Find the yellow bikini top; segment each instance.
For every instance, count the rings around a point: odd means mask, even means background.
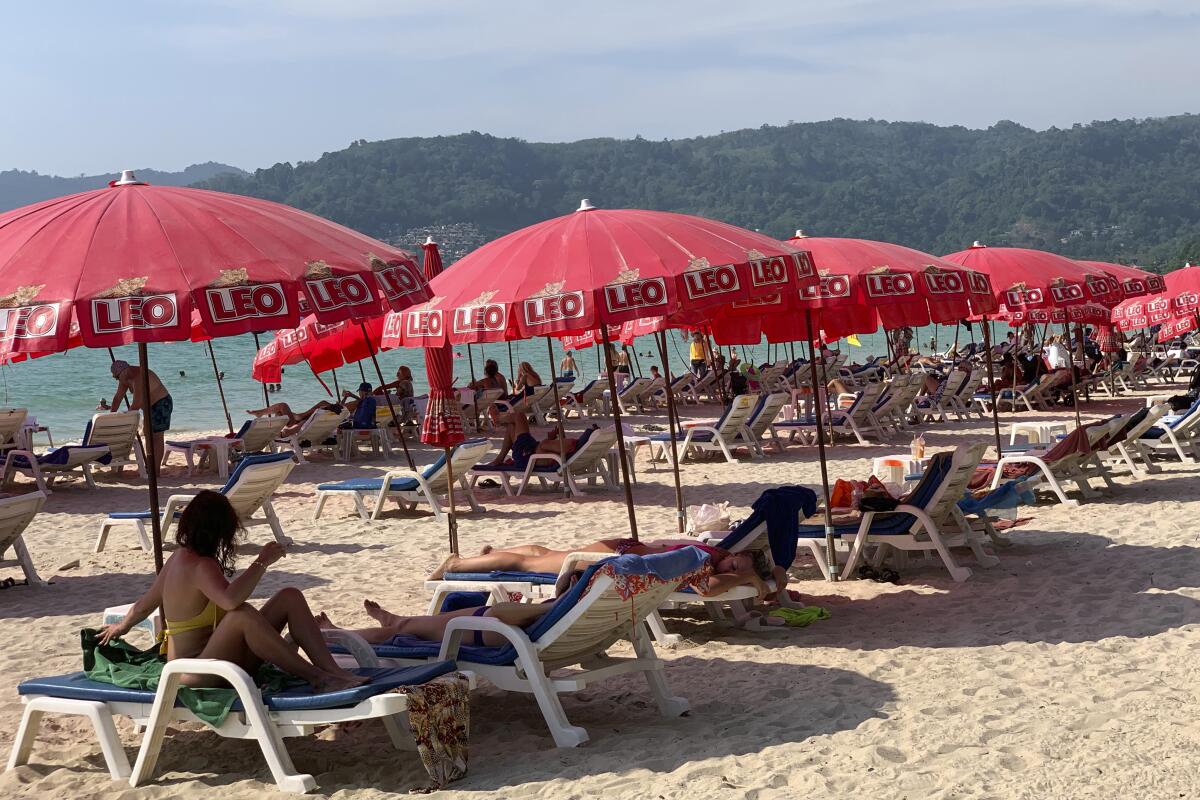
[[[187,620],[173,622],[168,620],[160,638],[161,643],[160,652],[166,654],[168,645],[165,638],[197,630],[206,629],[214,630],[226,613],[210,599],[200,613]]]

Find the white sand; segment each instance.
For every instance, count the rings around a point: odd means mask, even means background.
[[[1136,483],[1122,477],[1113,496],[1077,508],[1040,504],[992,570],[975,568],[967,582],[955,585],[937,562],[914,562],[902,571],[903,585],[822,582],[810,562],[798,563],[796,589],[833,612],[832,620],[767,636],[718,628],[699,613],[667,620],[687,641],[664,654],[670,686],[692,702],[687,718],[659,719],[641,680],[603,683],[565,701],[568,716],[592,734],[586,747],[555,750],[531,698],[482,687],[474,694],[470,774],[442,796],[665,798],[749,797],[1018,798],[1194,797],[1200,792],[1194,761],[1200,700],[1192,657],[1200,647],[1200,557],[1194,525],[1200,511],[1195,469],[1169,465],[1164,473]],[[0,593],[0,752],[7,755],[21,710],[14,684],[24,678],[79,669],[78,629],[95,624],[103,607],[131,601],[148,585],[151,562],[128,534],[116,533],[101,556],[90,553],[102,510],[144,508],[144,486],[107,483],[93,493],[78,483],[57,488],[26,539],[49,588],[16,587]],[[366,595],[401,613],[420,613],[428,602],[420,581],[446,554],[446,528],[427,516],[364,523],[340,500],[318,524],[311,521],[314,483],[377,472],[380,464],[324,462],[298,467],[275,505],[296,545],[262,580],[256,599],[293,584],[341,624],[369,625],[360,605]],[[174,731],[163,749],[158,782],[137,791],[109,780],[91,732],[76,718],[49,719],[30,765],[0,776],[0,797],[195,797],[217,786],[226,800],[274,795],[276,791],[256,746],[191,729]],[[627,531],[621,494],[598,492],[575,502],[547,492],[514,499],[484,491],[488,514],[460,520],[463,553],[489,543],[576,544]],[[298,768],[315,774],[322,792],[352,799],[406,791],[425,782],[414,754],[390,750],[380,725],[374,724],[288,743]],[[683,473],[688,502],[729,500],[742,514],[763,488],[783,483],[816,484],[815,449],[793,445],[784,454],[738,464],[686,464]],[[641,472],[635,493],[643,539],[674,532],[670,472]],[[900,440],[893,447],[838,447],[832,450],[831,476],[864,478],[872,456],[905,450]],[[991,427],[977,422],[932,426],[925,437],[933,451],[987,435]],[[165,478],[163,494],[215,484],[215,476],[191,482],[175,467]],[[1089,416],[1142,404],[1136,400],[1091,405]],[[241,557],[246,564],[266,539],[258,528]],[[132,762],[138,741],[129,723],[120,727]],[[55,567],[76,558],[82,565],[60,573]],[[0,575],[21,577],[11,561]]]

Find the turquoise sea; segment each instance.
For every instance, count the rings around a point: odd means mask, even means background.
[[[107,350],[77,349],[0,368],[0,387],[3,406],[28,408],[30,414],[51,427],[56,443],[77,440],[101,398],[110,400],[115,389]],[[175,399],[172,435],[222,428],[226,425],[206,344],[181,342],[149,345],[150,362]],[[217,339],[212,344],[235,428],[245,419],[245,409],[263,406],[262,385],[250,378],[250,367],[256,350],[252,336]],[[270,402],[285,401],[299,410],[329,396],[303,363],[286,368],[280,392],[269,393]],[[400,364],[412,367],[418,395],[427,390],[423,352],[418,349],[399,349],[380,353],[378,359],[385,376],[390,380]],[[545,339],[512,343],[512,362],[527,360],[548,380],[549,369]],[[476,374],[481,374],[484,358],[496,358],[503,373],[511,376],[507,344],[471,346]],[[645,373],[660,361],[653,338],[643,337],[635,342],[636,362]],[[882,334],[862,336],[862,348],[849,347],[854,362],[886,351]],[[668,335],[672,371],[686,369],[687,346],[678,331]],[[786,357],[785,346],[737,347],[756,363]],[[577,363],[586,379],[597,375],[596,347],[576,353]],[[471,380],[466,346],[456,347],[455,371],[460,386]],[[352,389],[362,380],[357,364],[335,371],[340,387]],[[921,352],[930,352],[934,327],[918,329],[916,341]],[[938,348],[943,351],[954,339],[953,326],[937,326]],[[137,364],[136,346],[115,348],[116,357]],[[378,383],[370,359],[360,362],[368,381]],[[328,372],[321,375],[331,392],[334,388],[334,377]],[[563,353],[555,343],[555,367]],[[967,331],[961,331],[960,342],[970,341]],[[259,335],[264,345],[269,336]]]

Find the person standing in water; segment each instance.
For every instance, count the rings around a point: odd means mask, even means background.
[[[173,406],[173,400],[167,389],[153,370],[148,370],[149,384],[149,398],[143,397],[143,384],[141,368],[132,366],[128,362],[117,360],[111,363],[111,374],[119,384],[110,405],[101,401],[99,409],[117,411],[127,392],[133,392],[129,408],[149,415],[153,437],[153,446],[156,460],[161,464],[165,456],[165,434],[170,428]]]

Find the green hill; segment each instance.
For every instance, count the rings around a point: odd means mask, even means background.
[[[36,172],[13,169],[0,172],[0,212],[60,196],[103,187],[111,180],[118,178],[119,174],[66,177],[43,175]],[[214,162],[207,162],[202,164],[194,164],[179,172],[167,172],[150,169],[139,169],[135,171],[139,179],[161,185],[184,186],[206,180],[222,174],[246,174],[238,168]]]

